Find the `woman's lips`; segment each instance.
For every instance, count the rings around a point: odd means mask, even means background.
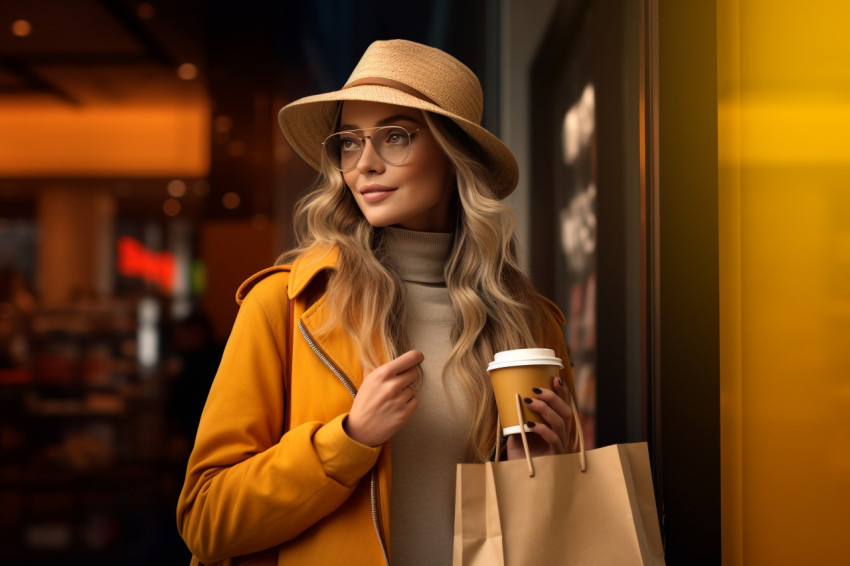
[[[359,191],[363,200],[369,203],[376,203],[390,196],[396,189],[379,185],[370,185],[362,187]]]

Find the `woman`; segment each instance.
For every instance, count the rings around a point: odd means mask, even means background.
[[[276,266],[253,276],[236,293],[241,307],[205,408],[178,507],[178,528],[195,556],[207,564],[241,555],[241,564],[448,564],[452,557],[454,471],[458,462],[486,460],[495,446],[496,412],[486,367],[496,351],[533,346],[554,348],[566,362],[559,310],[536,293],[518,265],[514,249],[512,215],[500,201],[515,188],[517,177],[516,161],[508,148],[479,124],[484,101],[478,80],[468,68],[442,51],[407,41],[395,40],[371,44],[342,90],[304,98],[281,109],[279,122],[290,143],[320,174],[317,184],[297,207],[299,245]],[[568,401],[571,378],[568,362],[563,377],[525,402],[546,421],[534,427],[537,453],[565,453],[573,439]],[[507,443],[508,458],[523,452],[514,436]]]

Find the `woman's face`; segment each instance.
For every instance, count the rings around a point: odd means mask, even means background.
[[[411,136],[410,154],[401,165],[389,165],[376,154],[371,140],[366,141],[360,158],[354,169],[343,174],[344,179],[364,216],[370,224],[377,227],[394,226],[417,231],[450,232],[449,212],[454,184],[451,164],[429,130],[418,110],[380,103],[360,101],[348,101],[343,104],[340,130],[368,130],[358,133],[361,137],[371,135],[370,129],[382,126],[399,125],[409,131],[420,130]]]

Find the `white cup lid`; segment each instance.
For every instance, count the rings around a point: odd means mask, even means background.
[[[547,348],[529,348],[504,351],[495,353],[494,359],[488,366],[488,371],[509,367],[523,366],[528,365],[554,365],[562,368],[564,367],[561,359],[555,355],[555,351]]]

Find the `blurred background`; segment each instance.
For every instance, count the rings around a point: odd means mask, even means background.
[[[850,493],[850,388],[850,294],[850,7],[841,0],[636,0],[438,0],[411,2],[326,0],[228,3],[199,0],[4,0],[0,5],[0,564],[186,564],[191,557],[176,532],[175,506],[200,413],[237,309],[233,296],[239,283],[292,245],[292,205],[314,179],[314,172],[294,154],[277,127],[276,112],[290,100],[341,87],[369,42],[400,37],[443,48],[477,72],[485,92],[484,124],[509,144],[520,164],[520,183],[507,202],[515,212],[522,258],[537,287],[562,307],[588,446],[648,440],[668,564],[847,564]]]
[[[131,0],[13,0],[0,3],[0,459],[0,563],[184,564],[191,558],[177,535],[174,508],[200,413],[236,312],[234,291],[247,276],[269,265],[291,245],[292,204],[314,178],[314,172],[293,153],[277,126],[276,112],[292,99],[341,87],[367,45],[378,38],[407,38],[441,47],[468,63],[497,94],[498,5],[484,2],[358,3],[331,0],[231,3],[190,0],[142,2]],[[498,121],[497,95],[488,101],[488,122]]]

